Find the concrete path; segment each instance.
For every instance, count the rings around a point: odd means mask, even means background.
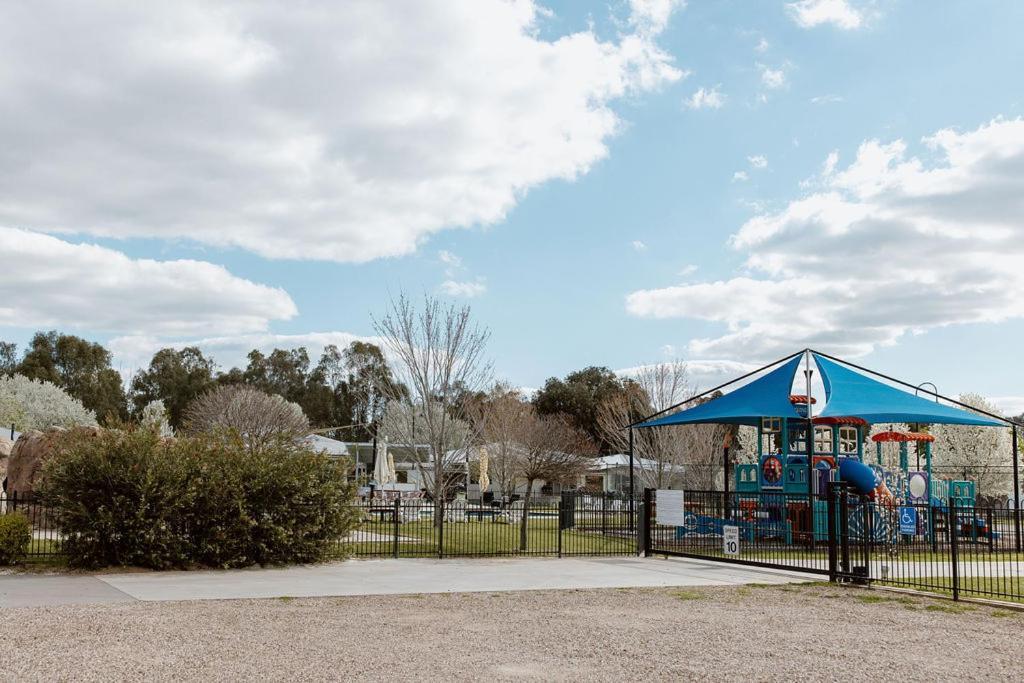
[[[0,607],[109,602],[235,599],[466,592],[491,592],[528,590],[630,587],[717,586],[756,583],[786,583],[813,580],[806,574],[684,559],[631,558],[609,558],[454,559],[450,560],[407,559],[368,560],[275,569],[133,573],[78,577],[13,575],[0,577]]]

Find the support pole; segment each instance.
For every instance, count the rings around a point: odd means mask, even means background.
[[[628,447],[629,469],[629,509],[631,529],[635,530],[636,526],[635,511],[635,487],[634,464],[634,431],[631,426],[628,431]]]
[[[731,511],[729,485],[729,462],[730,446],[732,434],[727,425],[723,443],[723,476],[724,492],[723,501],[724,519],[731,519]]]
[[[1018,433],[1016,425],[1014,425],[1012,431],[1013,469],[1014,507],[1015,539],[1015,550],[1020,553],[1022,547],[1021,508],[1019,466]]]
[[[812,387],[812,371],[810,367],[810,351],[805,351],[806,406],[807,414],[806,442],[808,491],[808,532],[811,548],[815,546],[814,524],[815,520],[814,509],[814,466],[813,462],[814,448],[814,431],[812,409],[812,399],[811,395]]]

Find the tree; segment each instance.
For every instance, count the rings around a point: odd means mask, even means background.
[[[265,393],[252,386],[218,386],[206,392],[191,403],[185,412],[184,431],[191,435],[206,433],[231,432],[238,435],[252,452],[259,452],[283,441],[295,441],[309,434],[309,422],[299,406],[279,396]]]
[[[111,354],[101,345],[73,335],[60,334],[56,331],[36,333],[17,368],[17,373],[36,379],[50,382],[64,389],[102,419],[127,418],[127,404],[122,379],[119,373],[110,367]]]
[[[137,414],[151,401],[163,400],[169,415],[171,427],[177,428],[181,426],[185,410],[189,403],[213,385],[214,361],[204,356],[198,347],[186,347],[180,350],[170,348],[161,349],[153,357],[147,369],[136,374],[131,384],[132,401]]]
[[[174,435],[169,423],[169,416],[162,400],[154,400],[147,404],[141,412],[140,419],[140,423],[142,427],[153,431],[162,437],[170,437]]]
[[[615,448],[604,440],[598,418],[599,406],[606,401],[624,392],[624,386],[616,374],[607,368],[591,366],[582,370],[570,373],[564,380],[549,378],[542,389],[534,397],[533,403],[540,415],[564,415],[577,428],[585,432],[598,446],[602,453],[611,453]]]
[[[715,488],[717,476],[722,469],[722,444],[728,428],[718,425],[680,425],[670,427],[633,429],[635,470],[640,483],[637,488],[693,488],[707,491]],[[605,442],[619,452],[628,452],[629,433],[624,426],[683,402],[682,408],[691,407],[684,403],[695,394],[688,381],[686,364],[681,359],[669,362],[641,367],[624,385],[624,391],[609,398],[599,407],[598,422]]]
[[[0,377],[0,425],[6,427],[14,424],[18,430],[22,432],[35,429],[43,430],[52,426],[71,427],[81,425],[95,426],[96,420],[95,415],[83,406],[81,402],[53,383],[31,379],[19,374],[10,376]]]
[[[534,484],[538,481],[553,483],[564,483],[573,481],[586,471],[596,450],[585,433],[575,427],[563,416],[542,416],[535,409],[527,411],[515,424],[514,447],[518,447],[515,470],[517,476],[526,482],[520,526],[520,550],[527,550],[528,539],[527,532],[529,509]]]
[[[496,383],[486,395],[472,403],[471,414],[481,441],[488,448],[488,473],[490,478],[498,487],[503,498],[514,495],[518,469],[518,460],[520,453],[520,447],[516,440],[519,434],[519,426],[534,410],[530,403],[524,401],[519,392],[502,383]]]
[[[14,343],[0,341],[0,375],[11,375],[16,371],[17,363],[17,345]]]
[[[461,402],[462,392],[482,389],[489,380],[491,369],[484,356],[490,332],[473,323],[470,307],[443,306],[438,300],[425,295],[422,309],[417,310],[405,295],[391,302],[390,310],[374,324],[392,361],[392,375],[397,380],[379,388],[395,406],[402,406],[405,418],[394,423],[396,441],[409,447],[430,493],[435,501],[444,500],[456,480],[452,476],[451,457],[464,457],[474,438],[472,431],[460,427],[468,424],[468,406]],[[439,527],[443,521],[441,506],[436,506],[435,522]],[[429,452],[424,457],[416,447],[417,443],[426,443]],[[421,430],[425,441],[421,442],[417,429]]]
[[[933,466],[936,474],[951,478],[969,479],[976,482],[978,495],[990,496],[997,495],[1004,496],[1012,490],[1012,447],[1009,428],[961,425],[933,425],[929,431],[935,436]],[[961,402],[987,412],[997,414],[998,410],[981,395],[969,393],[958,396]]]

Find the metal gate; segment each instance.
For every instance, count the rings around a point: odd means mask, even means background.
[[[790,570],[828,576],[831,581],[876,584],[951,595],[955,599],[970,597],[1024,602],[1024,544],[1019,517],[1014,510],[963,506],[954,498],[946,505],[881,503],[852,493],[844,482],[831,483],[826,495],[697,491],[667,492],[660,511],[657,492],[645,490],[642,517],[642,546],[646,555],[658,554]]]

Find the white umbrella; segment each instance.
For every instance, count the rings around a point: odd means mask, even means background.
[[[490,487],[489,474],[489,462],[486,447],[481,446],[479,450],[479,476],[478,478],[480,490],[481,501],[483,500],[484,492]]]
[[[389,452],[387,456],[388,476],[388,482],[397,482],[397,473],[394,461],[393,454]]]
[[[390,482],[390,473],[388,465],[388,443],[386,437],[379,445],[378,451],[374,467],[374,478],[379,486]]]

